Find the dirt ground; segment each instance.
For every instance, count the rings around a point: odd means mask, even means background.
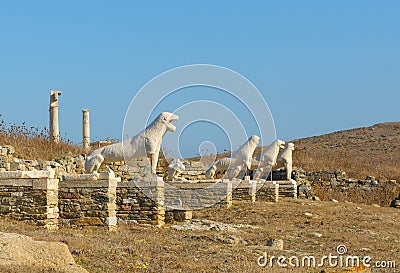
[[[57,231],[48,231],[42,228],[4,218],[0,219],[0,231],[18,233],[30,236],[37,240],[66,242],[76,262],[90,272],[383,272],[400,272],[400,209],[345,203],[322,202],[306,200],[289,200],[276,203],[259,202],[252,204],[242,201],[235,201],[231,209],[211,208],[194,212],[194,219],[206,219],[229,224],[245,224],[235,230],[212,230],[208,231],[176,230],[171,228],[172,223],[160,228],[149,226],[129,225],[119,226],[118,231],[110,232],[103,227],[63,228]],[[393,267],[392,261],[396,263],[396,268],[377,268],[362,270],[364,267],[329,267],[327,260],[324,267],[295,267],[281,268],[274,260],[273,267],[260,267],[257,263],[258,258],[266,253],[268,257],[281,255],[288,258],[295,256],[301,260],[305,256],[315,255],[318,264],[323,256],[334,255],[340,256],[336,248],[341,245],[347,246],[347,253],[343,254],[344,260],[348,255],[361,257],[372,256],[372,261],[368,263],[373,265],[378,261],[384,261]],[[282,239],[284,244],[283,250],[275,250],[266,246],[269,238]],[[236,244],[232,244],[219,238],[227,238],[231,236],[242,239]]]

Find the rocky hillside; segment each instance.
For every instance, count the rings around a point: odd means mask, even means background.
[[[324,135],[295,140],[296,149],[294,153],[294,165],[309,171],[313,171],[325,169],[331,170],[340,169],[346,171],[349,176],[362,179],[369,175],[376,176],[377,179],[391,179],[400,181],[400,122],[390,122],[377,124],[372,126],[336,132]]]

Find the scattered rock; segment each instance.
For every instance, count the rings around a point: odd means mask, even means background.
[[[180,222],[187,221],[192,219],[193,215],[192,211],[175,210],[173,211],[174,219],[174,220]]]
[[[321,201],[319,197],[317,196],[313,196],[312,199],[314,201]]]
[[[322,236],[322,234],[321,233],[313,232],[309,234],[311,237],[321,238]]]
[[[240,228],[249,228],[254,229],[258,227],[253,225],[235,224],[227,224],[219,222],[208,220],[191,220],[193,221],[182,223],[184,224],[178,225],[172,225],[170,228],[177,230],[188,230],[209,231],[221,231],[234,232],[232,233],[238,232],[239,227]]]
[[[375,177],[373,176],[368,176],[364,179],[367,181],[375,181]]]
[[[305,213],[303,214],[307,217],[312,217],[314,215],[310,213]]]
[[[398,198],[397,198],[393,200],[392,201],[390,205],[390,207],[396,208],[400,208],[400,199]]]
[[[275,250],[283,250],[284,246],[283,245],[283,241],[282,239],[278,239],[270,238],[267,242],[267,246],[268,246]]]
[[[6,149],[7,152],[5,153],[12,155],[15,153],[15,148],[12,146],[8,145],[4,145],[4,146],[1,147],[5,149]]]
[[[189,238],[194,240],[199,241],[210,240],[210,238],[208,236],[204,235],[192,235],[190,236],[189,237]],[[186,238],[189,236],[183,236]]]
[[[243,239],[239,237],[233,235],[221,234],[214,234],[214,237],[216,241],[219,241],[227,244],[240,245],[247,245],[248,243]]]
[[[378,186],[379,182],[375,180],[374,180],[370,182],[370,186]]]
[[[369,248],[361,248],[360,251],[368,252],[372,249]]]
[[[340,202],[337,200],[332,198],[331,197],[330,202],[336,203]]]
[[[312,196],[312,186],[309,184],[302,184],[300,185],[299,185],[298,189],[298,193],[299,197],[309,198],[307,197]]]
[[[75,219],[71,219],[70,222],[72,225],[79,226],[102,226],[105,224],[99,219],[101,218],[95,217],[80,217],[82,218]]]

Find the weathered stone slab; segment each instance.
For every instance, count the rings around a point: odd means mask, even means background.
[[[56,173],[52,170],[44,170],[38,171],[40,170],[28,171],[24,171],[18,170],[20,171],[4,171],[0,172],[0,180],[17,179],[26,179],[33,178],[31,179],[50,178],[54,178],[55,174]]]
[[[58,186],[59,180],[57,179],[34,179],[32,182],[33,189],[53,190],[58,190]]]
[[[99,176],[98,174],[68,174],[62,176],[62,181],[91,181],[98,180]]]
[[[8,179],[0,180],[0,186],[6,186],[23,187],[32,187],[33,185],[33,179],[28,179],[17,178],[13,179]]]
[[[102,179],[104,180],[111,179],[115,179],[115,173],[110,169],[108,169],[104,172],[102,172],[98,174],[98,179]]]
[[[60,181],[59,184],[59,188],[107,188],[111,185],[112,187],[116,187],[117,183],[117,179],[113,179],[109,180],[91,180],[93,181],[87,180],[76,180]]]

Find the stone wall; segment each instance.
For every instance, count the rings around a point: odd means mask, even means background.
[[[238,186],[233,190],[232,195],[232,199],[235,200],[245,200],[249,201],[254,202],[255,200],[254,184],[249,181],[245,180],[242,180]]]
[[[99,180],[89,181],[75,180],[61,181],[59,184],[59,199],[60,223],[72,226],[97,225],[102,225],[110,227],[111,229],[116,226],[117,222],[116,213],[116,195],[117,179],[108,179],[106,180]]]
[[[205,178],[205,172],[208,166],[203,166],[205,165],[201,162],[191,161],[184,161],[185,171],[182,172],[181,177],[182,177],[189,180],[204,180]]]
[[[279,193],[280,185],[274,181],[275,182],[266,181],[265,183],[259,184],[257,185],[256,194],[256,200],[259,201],[274,202],[278,202],[278,201],[280,197]]]
[[[298,194],[297,183],[295,180],[277,180],[279,181],[275,181],[279,186],[279,198],[285,199],[286,198],[292,199],[293,198],[297,198]]]
[[[387,188],[393,189],[393,192],[397,192],[400,188],[400,184],[395,180],[379,180],[372,176],[368,176],[364,179],[357,179],[351,178],[344,172],[340,170],[336,170],[332,171],[328,170],[315,171],[311,172],[305,171],[299,168],[294,168],[293,177],[296,181],[298,186],[298,197],[312,198],[314,196],[313,187],[327,187],[335,191],[342,192],[375,192],[378,190],[391,191]]]
[[[3,176],[4,172],[0,172],[0,216],[7,216],[17,220],[35,222],[37,225],[44,226],[49,229],[58,229],[58,179],[46,178],[10,178],[11,173],[17,174],[19,177],[21,172],[7,172],[7,174]]]
[[[345,181],[350,179],[351,180],[352,179],[348,177],[346,173],[340,170],[333,170],[335,171],[327,170],[313,171],[311,172],[302,170],[301,168],[294,168],[292,175],[295,180],[300,183],[304,181],[316,182],[329,181]]]
[[[14,147],[10,146],[0,146],[0,171],[10,171],[11,169],[11,162],[13,162],[13,155],[15,151]]]
[[[144,181],[143,183],[130,181],[119,183],[117,189],[117,197],[116,201],[118,222],[123,223],[135,222],[141,224],[148,224],[160,226],[164,224],[165,217],[164,202],[164,181],[158,179],[155,181]],[[152,199],[148,197],[150,195]]]
[[[249,180],[249,177],[245,177],[245,180],[241,181],[239,185],[233,190],[233,200],[248,200],[252,202],[260,201],[271,202],[278,202],[280,195],[280,186],[276,181],[272,182],[266,181],[260,182]]]
[[[52,168],[55,172],[55,178],[59,178],[67,173],[84,173],[84,160],[83,156],[67,156],[63,158],[57,158],[52,161],[34,160],[27,160],[18,158],[14,156],[15,150],[12,146],[4,145],[6,146],[0,146],[0,171],[24,171],[45,170],[48,168]]]
[[[152,177],[151,170],[151,166],[149,161],[146,156],[140,158],[134,159],[129,162],[129,167],[124,161],[118,162],[106,163],[101,166],[100,171],[104,171],[108,168],[114,171],[114,172],[117,177],[121,177],[122,181],[127,181],[131,180],[136,181],[144,181],[148,177]],[[162,176],[166,169],[164,161],[160,159],[157,169],[157,175]]]
[[[222,180],[218,181],[212,180],[200,180],[202,181],[179,182],[167,182],[165,188],[165,206],[167,210],[194,210],[217,205],[229,208],[232,204],[232,189],[236,186],[232,184],[239,184],[241,180]]]
[[[142,181],[122,181],[114,176],[112,172],[101,173],[97,176],[92,174],[76,174],[63,176],[61,181],[54,178],[54,169],[50,168],[46,171],[12,171],[0,172],[0,215],[7,215],[15,219],[32,221],[48,228],[57,228],[59,224],[73,227],[89,225],[107,226],[111,230],[116,228],[117,223],[123,224],[133,222],[141,224],[164,225],[167,212],[172,212],[174,219],[189,219],[192,210],[215,206],[230,208],[234,199],[247,199],[251,201],[262,200],[274,202],[278,201],[278,193],[279,185],[275,183],[268,183],[262,184],[255,181],[227,180],[190,181],[165,183],[161,177],[146,178]]]

